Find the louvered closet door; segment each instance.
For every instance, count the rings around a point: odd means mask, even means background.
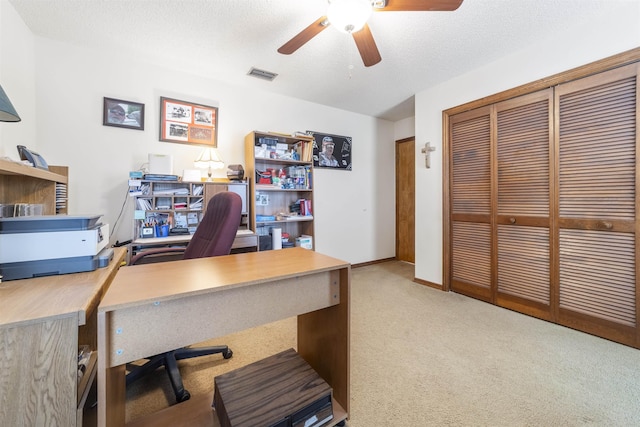
[[[491,158],[490,129],[490,108],[488,107],[456,115],[450,119],[451,167],[450,185],[451,194],[451,290],[491,302],[492,294],[491,285],[492,281],[491,258],[492,235],[491,214],[491,183],[490,162]]]
[[[497,304],[546,319],[551,319],[551,284],[550,264],[551,260],[550,227],[550,156],[552,136],[552,119],[553,91],[550,89],[496,104],[497,178]]]
[[[559,323],[631,345],[639,345],[636,335],[638,310],[637,281],[637,232],[636,220],[638,201],[636,193],[637,174],[638,108],[637,64],[607,72],[557,87],[555,102],[558,116],[557,138],[559,146],[558,162],[559,250]]]

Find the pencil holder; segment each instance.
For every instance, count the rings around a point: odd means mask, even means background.
[[[165,225],[157,225],[155,226],[156,232],[156,237],[167,237],[169,234],[169,225],[167,224]]]
[[[152,227],[142,227],[141,232],[141,237],[144,238],[150,238],[154,237],[154,228]]]

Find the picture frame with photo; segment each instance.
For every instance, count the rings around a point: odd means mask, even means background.
[[[212,147],[217,147],[218,123],[219,114],[218,107],[211,106],[185,101],[164,97],[160,97],[160,141],[211,146]]]
[[[138,130],[144,130],[145,104],[136,102],[112,98],[103,97],[103,125]]]
[[[326,168],[352,171],[352,138],[347,136],[343,136],[311,131],[305,132],[314,137],[313,146],[313,162],[314,168]]]

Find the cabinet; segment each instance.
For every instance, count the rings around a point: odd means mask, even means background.
[[[133,223],[133,237],[131,245],[130,255],[134,255],[145,248],[172,245],[187,245],[205,213],[208,202],[216,193],[224,191],[231,191],[240,195],[243,201],[242,217],[237,236],[233,246],[234,250],[257,248],[257,237],[249,225],[249,210],[250,204],[248,203],[249,185],[247,181],[196,182],[176,181],[160,181],[142,180],[140,186],[131,188],[135,201],[136,214]],[[171,230],[176,228],[185,228],[189,234],[172,234]],[[166,225],[165,230],[155,225]]]
[[[94,359],[80,381],[78,381],[78,345],[87,344],[92,350],[97,350],[97,307],[102,296],[108,288],[125,256],[125,248],[115,248],[114,257],[107,267],[88,272],[25,279],[0,283],[0,299],[2,306],[0,313],[0,368],[0,426],[83,426],[83,405],[96,373],[95,357],[97,353],[93,352]]]
[[[283,247],[293,246],[298,238],[303,236],[310,240],[310,247],[313,248],[314,225],[313,168],[312,156],[313,148],[313,137],[304,135],[294,137],[282,134],[253,131],[245,137],[245,157],[246,171],[250,181],[251,206],[250,225],[260,236],[261,249],[270,248],[269,234],[274,229],[281,229],[283,240]]]
[[[42,214],[46,215],[61,214],[67,214],[67,203],[68,167],[64,166],[49,166],[49,171],[32,167],[22,164],[0,159],[0,204],[5,205],[28,204],[43,204]]]

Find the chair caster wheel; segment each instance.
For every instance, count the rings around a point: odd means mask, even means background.
[[[229,350],[223,353],[223,358],[226,359],[230,359],[233,355],[233,353],[231,349],[229,349]]]
[[[177,403],[180,403],[189,400],[191,396],[189,392],[187,390],[183,390],[185,391],[179,395],[176,395],[176,399]]]
[[[346,422],[347,421],[343,420],[342,421],[336,424],[336,426],[340,427],[344,427],[346,424]]]

